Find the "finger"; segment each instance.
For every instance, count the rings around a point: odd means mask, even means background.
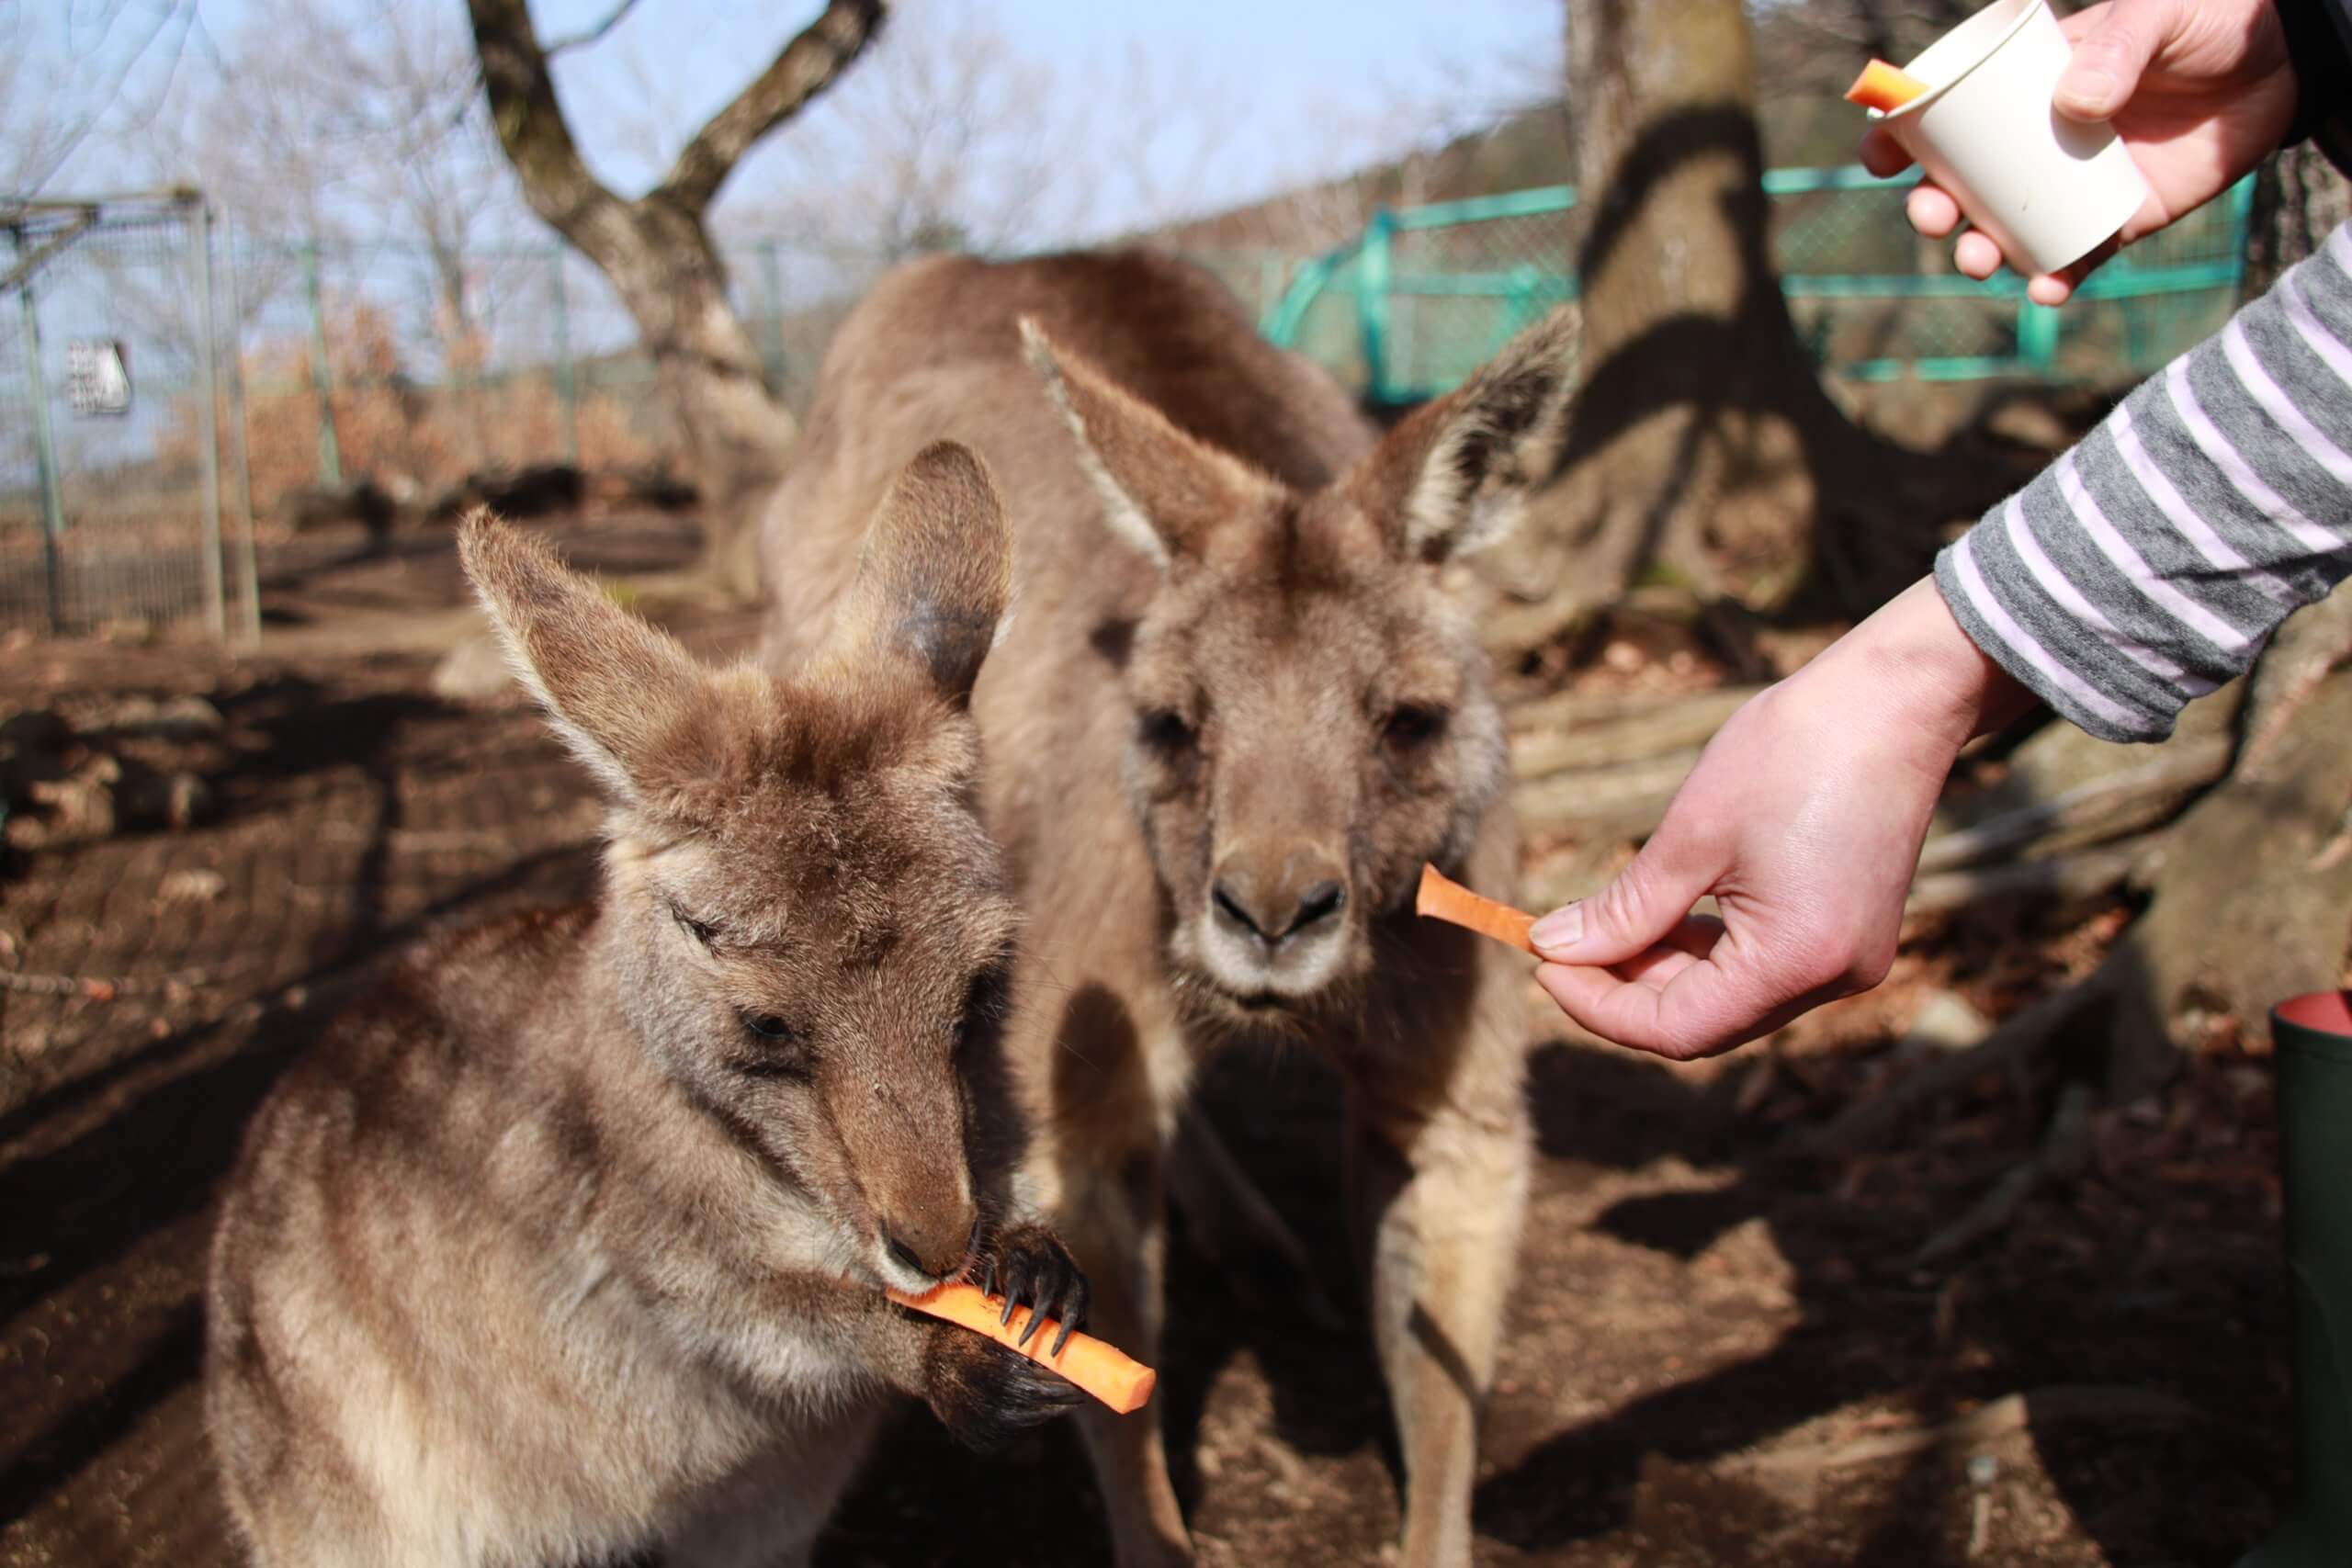
[[[1960,224],[1962,217],[1958,205],[1947,192],[1933,185],[1923,184],[1913,188],[1905,199],[1905,215],[1915,230],[1929,239],[1941,239],[1951,233]]]
[[[2028,286],[2028,297],[2034,303],[2047,307],[2063,306],[2073,294],[2074,284],[2064,274],[2039,276],[2030,280]]]
[[[1597,895],[1559,908],[1537,922],[1529,935],[1544,958],[1579,964],[1609,964],[1642,955],[1673,931],[1706,893],[1720,868],[1718,853],[1702,845],[1669,807],[1668,818],[1634,861]]]
[[[1961,235],[1954,244],[1953,253],[1954,265],[1964,275],[1980,280],[1989,278],[2002,267],[2005,259],[1997,244],[1989,236],[1973,230]]]
[[[2077,120],[2098,121],[2112,118],[2132,96],[2146,68],[2159,49],[2180,31],[2183,18],[2178,0],[2121,0],[2109,6],[2075,40],[2073,56],[2054,92],[2052,105],[2061,113]]]
[[[1676,1060],[1691,1059],[1721,1048],[1710,1038],[1679,1033],[1666,1012],[1667,987],[1654,988],[1636,980],[1623,979],[1609,969],[1544,964],[1537,972],[1538,983],[1571,1020],[1593,1034],[1621,1045]],[[1678,983],[1687,983],[1694,971],[1705,967],[1696,963],[1675,977]]]
[[[1723,922],[1711,917],[1686,917],[1661,942],[1645,953],[1609,967],[1621,977],[1660,991],[1685,970],[1706,958],[1724,934]]]
[[[1884,127],[1874,126],[1866,131],[1860,147],[1859,159],[1871,174],[1881,178],[1893,177],[1912,164],[1912,156]]]

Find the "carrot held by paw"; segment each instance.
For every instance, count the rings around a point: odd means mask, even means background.
[[[1001,1323],[1004,1298],[989,1296],[969,1283],[953,1282],[918,1297],[888,1286],[885,1292],[893,1302],[987,1337],[1056,1372],[1119,1414],[1133,1413],[1148,1401],[1156,1384],[1156,1372],[1103,1341],[1075,1331],[1058,1356],[1048,1350],[1059,1325],[1048,1318],[1024,1346],[1017,1343],[1032,1314],[1032,1308],[1016,1307],[1009,1322]]]
[[[1883,61],[1873,59],[1868,62],[1860,75],[1845,95],[1849,101],[1884,113],[1891,113],[1929,91],[1927,84]]]
[[[1444,875],[1434,865],[1425,864],[1415,906],[1419,916],[1449,921],[1540,958],[1529,936],[1535,918],[1507,905],[1477,895]]]

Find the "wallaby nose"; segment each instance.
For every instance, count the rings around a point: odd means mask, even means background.
[[[946,1279],[961,1271],[978,1222],[943,1218],[937,1224],[928,1224],[910,1215],[885,1223],[884,1246],[895,1260],[908,1268],[933,1279]]]
[[[1318,852],[1295,851],[1274,857],[1230,854],[1221,863],[1212,886],[1212,904],[1217,919],[1238,932],[1273,946],[1324,928],[1345,908],[1347,888],[1330,860]]]

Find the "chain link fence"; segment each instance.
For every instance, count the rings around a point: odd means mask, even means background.
[[[82,200],[0,201],[0,225],[9,247],[0,265],[0,629],[51,633],[140,632],[192,623],[220,638],[257,635],[254,537],[243,500],[242,435],[221,332],[217,251],[209,210],[197,193],[182,191]]]
[[[2217,330],[2238,301],[2251,181],[2100,269],[2063,311],[2032,305],[2014,276],[1980,282],[1952,272],[1944,244],[1918,239],[1902,217],[1903,197],[1915,177],[1882,182],[1859,167],[1770,170],[1762,182],[1770,203],[1772,255],[1798,331],[1827,371],[1855,380],[2117,379],[2153,368]],[[1574,265],[1586,215],[1570,186],[1551,186],[1374,213],[1359,238],[1300,267],[1285,295],[1262,318],[1268,335],[1315,358],[1374,403],[1405,405],[1448,390],[1543,311],[1577,296]]]

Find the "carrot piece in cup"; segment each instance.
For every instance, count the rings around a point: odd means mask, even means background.
[[[1845,95],[1849,101],[1882,113],[1892,113],[1929,91],[1927,84],[1883,61],[1873,59],[1868,62],[1856,81]]]

